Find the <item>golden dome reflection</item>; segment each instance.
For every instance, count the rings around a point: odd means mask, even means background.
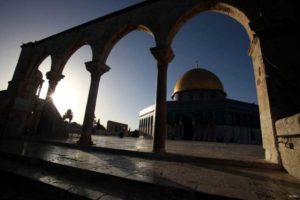
[[[220,90],[224,92],[224,89],[222,84],[220,80],[216,75],[209,71],[204,69],[198,68],[194,68],[194,69],[187,71],[182,77],[177,80],[174,88],[173,95],[178,92],[186,91],[191,90],[203,89],[216,90]]]

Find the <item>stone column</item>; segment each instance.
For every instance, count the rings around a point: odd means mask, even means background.
[[[91,74],[91,80],[88,98],[85,113],[84,119],[81,136],[78,142],[77,141],[78,144],[89,145],[93,144],[91,139],[91,135],[93,123],[94,115],[96,104],[97,97],[100,78],[104,73],[110,70],[110,68],[106,65],[97,61],[86,62],[86,68]]]
[[[166,94],[167,90],[167,73],[168,63],[170,63],[174,57],[174,56],[173,52],[171,48],[167,46],[162,46],[164,47],[155,47],[150,49],[153,55],[157,61],[157,66],[158,72],[157,77],[156,100],[155,110],[154,129],[154,136],[153,151],[162,153],[165,152],[165,146],[166,128],[167,118],[166,120],[167,114]]]
[[[141,119],[139,119],[139,137],[141,133]]]
[[[143,118],[142,121],[142,133],[144,136],[145,132],[145,118]]]
[[[149,120],[150,122],[149,117],[147,117],[146,120],[146,130],[148,137],[150,134],[150,130],[149,132],[150,126]]]
[[[65,76],[58,72],[52,71],[50,71],[46,73],[46,76],[49,81],[49,85],[47,93],[46,100],[50,100],[53,98],[51,98],[55,91],[57,85],[59,81],[65,77]]]
[[[150,128],[151,138],[153,135],[153,117],[152,115],[150,119],[151,119],[150,125],[151,123],[151,130]]]
[[[268,89],[268,82],[269,76],[266,71],[266,66],[264,62],[261,47],[260,41],[258,37],[254,37],[250,47],[249,54],[252,58],[254,67],[254,72],[256,84],[258,102],[259,106],[259,110],[262,136],[263,147],[265,151],[265,159],[272,162],[280,164],[281,163],[280,156],[278,148],[278,145],[276,141],[276,133],[274,119],[274,114],[271,103],[270,99],[270,95],[272,95]]]

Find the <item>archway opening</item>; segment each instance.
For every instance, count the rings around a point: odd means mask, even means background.
[[[43,83],[42,87],[39,93],[39,98],[44,99],[46,98],[47,92],[49,85],[49,83],[46,77],[46,73],[50,71],[51,67],[51,57],[49,56],[45,58],[39,66],[38,69],[42,74],[44,76],[42,77],[44,82]]]
[[[138,117],[140,111],[144,106],[152,104],[155,97],[155,65],[155,61],[149,49],[155,45],[153,37],[149,37],[149,35],[135,30],[128,30],[117,35],[114,41],[114,45],[112,51],[109,51],[109,56],[106,63],[112,69],[101,77],[101,80],[95,115],[100,118],[101,124],[107,128],[106,132],[102,134],[110,136],[119,136],[120,132],[125,128],[126,132],[124,136],[128,136],[139,137],[139,121]],[[153,120],[149,119],[147,123],[150,127]],[[138,29],[148,33],[148,29]]]
[[[219,12],[203,12],[196,14],[194,13],[192,18],[183,23],[172,44],[172,48],[175,54],[175,57],[168,70],[168,98],[172,108],[168,110],[168,129],[167,134],[169,139],[174,138],[179,140],[186,139],[184,131],[185,129],[184,114],[188,113],[192,118],[193,136],[189,139],[193,142],[210,142],[215,143],[219,154],[224,148],[218,149],[218,143],[228,144],[232,143],[243,144],[240,151],[236,154],[233,150],[227,149],[230,158],[237,158],[244,159],[243,156],[250,153],[254,155],[259,159],[264,158],[264,152],[261,146],[262,143],[259,116],[258,103],[252,61],[248,54],[249,44],[249,32],[245,31],[244,27],[234,19]],[[197,83],[191,78],[187,80],[183,89],[179,92],[176,91],[177,101],[173,102],[174,92],[174,85],[183,75],[191,70],[200,71],[209,71],[220,80],[224,88],[213,85],[212,80],[212,75],[207,74]],[[228,95],[224,97],[221,95],[220,91]],[[212,154],[208,151],[206,156]],[[245,149],[245,145],[249,145]]]
[[[80,135],[83,122],[85,111],[88,96],[90,81],[90,73],[86,69],[85,62],[92,61],[92,51],[90,45],[85,45],[77,49],[68,60],[64,68],[62,73],[65,77],[59,81],[54,94],[53,95],[53,101],[55,105],[61,116],[65,115],[69,109],[72,111],[73,117],[68,126],[68,132],[72,134],[76,133]]]

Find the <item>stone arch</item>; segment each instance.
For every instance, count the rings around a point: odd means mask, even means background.
[[[91,54],[91,58],[93,58],[94,52],[93,44],[84,39],[81,39],[77,41],[73,43],[72,43],[68,46],[66,51],[61,55],[59,52],[55,52],[52,54],[53,60],[51,67],[51,71],[55,71],[61,73],[63,72],[65,66],[72,56],[80,49],[85,46],[89,46],[91,50],[92,56]],[[62,47],[60,48],[64,48],[66,47]]]
[[[65,77],[62,73],[67,63],[73,54],[79,50],[83,46],[87,45],[91,48],[91,53],[93,54],[93,52],[91,47],[85,40],[81,39],[72,43],[72,40],[69,46],[63,46],[59,45],[54,49],[50,49],[52,50],[51,54],[52,58],[52,62],[50,71],[47,74],[47,78],[49,81],[49,85],[47,95],[46,99],[47,98],[51,98],[51,97],[55,92],[56,87],[59,81]],[[61,52],[60,52],[61,48],[62,49],[65,51]],[[94,56],[92,55],[91,54],[91,58]],[[85,61],[88,62],[89,60]],[[68,49],[66,50],[63,49]]]
[[[51,60],[53,60],[51,55],[49,54],[45,54],[43,55],[39,58],[38,59],[35,66],[38,68],[39,68],[42,63],[47,59],[50,58],[51,62],[51,66],[53,61]]]
[[[41,64],[49,57],[51,60],[51,66],[53,62],[53,60],[52,55],[46,50],[42,51],[42,53],[36,54],[35,54],[31,61],[30,60],[28,66],[30,66],[26,72],[25,75],[25,79],[30,80],[30,77],[35,76],[36,70],[38,70]]]
[[[98,49],[99,51],[98,57],[94,58],[94,59],[99,61],[108,65],[113,69],[108,73],[109,79],[104,78],[101,82],[101,84],[106,85],[119,85],[113,90],[117,92],[111,97],[112,93],[105,90],[107,89],[101,90],[103,96],[97,105],[97,110],[103,110],[98,114],[107,117],[111,115],[105,110],[106,104],[108,98],[112,98],[114,96],[115,99],[123,99],[121,103],[116,104],[112,109],[116,109],[116,110],[109,113],[117,113],[117,109],[122,111],[122,113],[127,113],[123,111],[128,109],[124,106],[126,105],[121,106],[126,100],[124,99],[130,99],[129,95],[124,96],[124,90],[120,89],[120,82],[116,82],[114,77],[118,77],[121,71],[125,69],[126,70],[134,66],[141,66],[137,64],[129,66],[125,68],[117,64],[118,62],[114,62],[115,58],[119,55],[123,58],[118,57],[118,61],[124,60],[122,49],[130,47],[130,42],[134,37],[134,40],[142,41],[139,45],[134,45],[132,49],[129,51],[127,56],[133,56],[126,59],[131,59],[137,62],[142,62],[143,60],[138,58],[142,55],[151,57],[149,49],[154,43],[155,45],[154,34],[148,26],[131,23],[126,22],[124,26],[116,27],[110,31],[110,33],[105,41]],[[155,78],[155,68],[151,66],[155,66],[155,62],[153,65],[149,65],[148,70],[152,72],[148,77]],[[131,119],[136,116],[136,112],[127,112],[128,117],[125,122],[131,122]],[[146,118],[141,121],[141,126],[144,131],[142,132],[146,132],[147,126],[146,122]],[[139,78],[143,75],[143,71],[138,71],[143,68],[139,67],[135,73],[140,74]],[[135,84],[138,83],[138,78],[133,81]],[[124,81],[124,85],[133,84]],[[139,88],[135,88],[134,91],[140,91]],[[144,41],[143,39],[147,40],[147,43],[143,43]],[[137,48],[141,49],[142,51],[137,51]],[[144,38],[139,40],[139,36],[140,37]],[[112,83],[111,80],[115,80]],[[154,95],[154,90],[150,89],[152,90]],[[136,35],[138,39],[135,37]]]
[[[58,83],[55,89],[54,93],[53,102],[62,116],[65,111],[67,111],[63,109],[68,105],[70,109],[74,112],[74,117],[78,122],[82,123],[83,118],[78,118],[78,116],[84,116],[84,109],[80,108],[74,105],[81,105],[85,104],[88,96],[89,85],[90,81],[90,74],[86,67],[86,63],[92,61],[92,50],[91,46],[87,44],[83,44],[73,52],[71,56],[65,57],[63,63],[58,63],[59,65],[58,71],[63,77]],[[74,84],[76,80],[74,77],[80,77],[81,86],[76,88]],[[67,102],[64,99],[68,96],[72,98]],[[80,90],[81,95],[77,96]]]
[[[38,87],[42,86],[37,87],[33,87],[32,83],[34,86],[38,78],[39,79],[41,80],[37,82],[42,81],[45,74],[41,74],[39,70],[41,64],[49,58],[50,59],[50,63],[49,70],[52,62],[52,56],[47,51],[38,49],[37,52],[33,51],[32,56],[33,54],[32,58],[27,61],[23,61],[23,63],[21,62],[24,66],[28,66],[26,68],[24,67],[22,72],[21,72],[19,77],[22,77],[25,83],[20,86],[23,88],[23,91],[27,91],[28,94],[36,94],[36,91],[42,89]]]
[[[98,59],[104,62],[106,61],[111,51],[116,44],[129,33],[136,30],[148,33],[150,35],[155,38],[155,35],[151,29],[145,25],[138,24],[140,25],[134,24],[127,24],[112,34],[112,35],[107,41],[104,45],[103,50],[102,52],[101,50],[101,55],[98,55]]]
[[[182,12],[175,20],[167,36],[167,43],[171,44],[177,33],[186,22],[193,17],[206,11],[218,12],[234,19],[241,24],[247,33],[249,38],[249,49],[248,51],[249,55],[252,59],[258,101],[260,118],[261,118],[261,130],[263,141],[263,147],[265,150],[265,159],[281,165],[281,160],[278,149],[275,126],[275,122],[272,117],[269,92],[266,80],[266,67],[263,58],[262,48],[260,43],[260,39],[250,27],[251,23],[255,23],[255,19],[260,16],[260,12],[256,5],[240,4],[234,3],[236,4],[227,3],[224,1],[204,2],[198,3]],[[260,70],[260,75],[258,75]]]
[[[167,44],[171,44],[177,33],[181,28],[184,24],[192,18],[202,13],[202,12],[209,11],[217,12],[228,16],[234,19],[242,25],[246,31],[249,37],[250,41],[253,39],[254,33],[251,29],[249,24],[251,16],[248,14],[243,10],[238,8],[237,6],[222,2],[213,3],[201,2],[192,7],[181,14],[172,26],[167,36]]]

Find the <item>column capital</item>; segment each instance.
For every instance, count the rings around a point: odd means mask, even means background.
[[[110,67],[108,66],[104,63],[97,61],[90,61],[85,63],[87,71],[89,71],[90,72],[92,77],[98,77],[102,76],[102,75],[110,70]]]
[[[150,49],[150,50],[152,54],[155,58],[159,64],[167,64],[171,62],[174,57],[174,54],[172,48],[169,46],[159,46],[151,48]]]
[[[65,77],[65,76],[58,72],[54,71],[50,71],[46,73],[46,78],[50,81],[58,82],[59,81]]]
[[[59,81],[65,77],[65,76],[60,73],[56,71],[50,71],[46,73],[46,76],[49,81],[49,86],[46,99],[52,99],[52,98],[53,93],[54,95],[55,89]]]

